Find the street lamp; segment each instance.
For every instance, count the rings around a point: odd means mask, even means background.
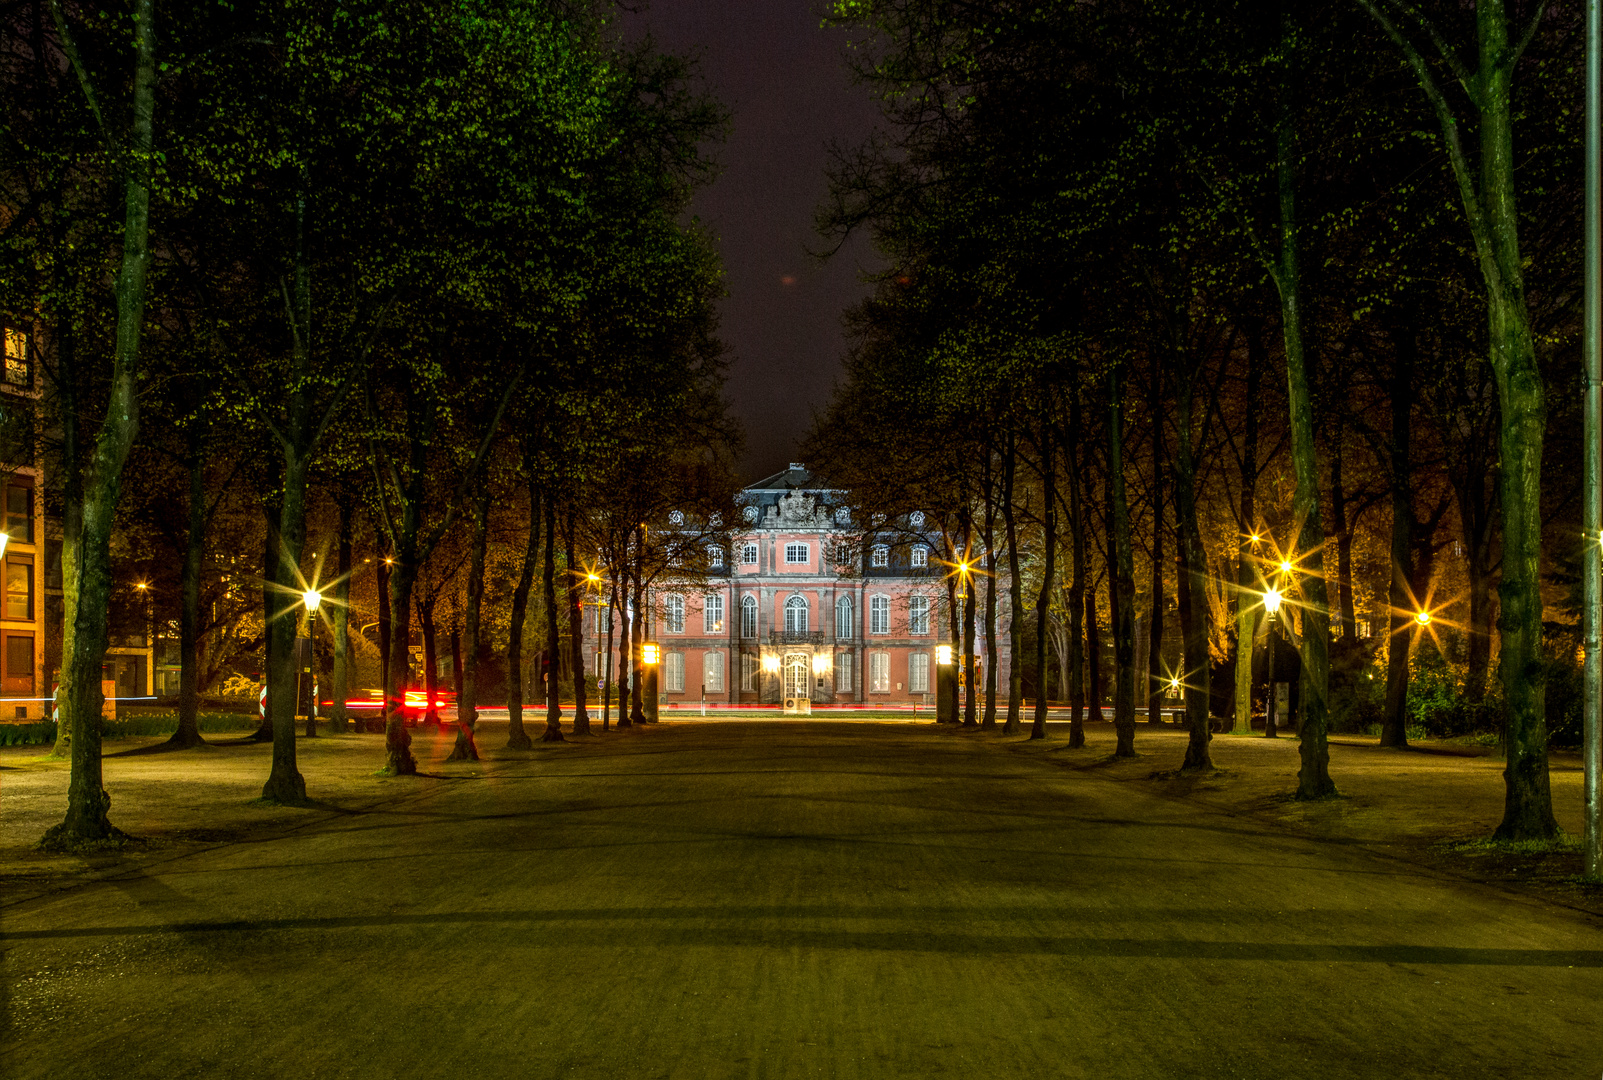
[[[1278,644],[1275,632],[1276,617],[1283,601],[1283,595],[1278,589],[1270,588],[1263,595],[1263,603],[1269,615],[1267,638],[1269,692],[1266,699],[1265,738],[1277,737],[1276,711],[1278,704],[1278,696],[1275,667],[1278,656]]]
[[[644,673],[645,684],[643,688],[644,720],[654,724],[658,719],[658,668],[661,658],[661,648],[658,643],[646,642],[642,644],[642,661],[646,668]]]
[[[300,595],[306,619],[306,635],[296,637],[297,691],[296,702],[297,710],[303,701],[307,702],[305,735],[315,738],[318,701],[319,694],[313,674],[312,630],[323,596],[317,589],[307,589]]]
[[[935,649],[937,668],[937,723],[957,723],[957,675],[954,663],[954,649],[952,644],[938,644]]]
[[[1432,617],[1428,611],[1422,610],[1415,615],[1415,621],[1422,627],[1427,626],[1432,622]]]

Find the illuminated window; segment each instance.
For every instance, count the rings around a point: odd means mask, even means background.
[[[836,638],[843,640],[851,640],[854,634],[854,613],[852,601],[849,596],[842,596],[836,602]]]
[[[703,687],[706,692],[713,693],[722,693],[724,689],[724,657],[721,651],[713,651],[704,654],[703,663]]]
[[[880,545],[874,545],[871,551],[871,566],[875,568],[884,568],[889,566],[889,547],[882,544]]]
[[[32,370],[27,347],[27,336],[23,331],[6,328],[4,334],[5,367],[4,374],[5,380],[8,384],[22,386],[32,386]]]
[[[6,487],[4,528],[12,541],[24,543],[33,543],[33,488],[23,485],[11,484]]]
[[[806,633],[809,628],[809,605],[803,597],[795,596],[787,601],[785,607],[785,632],[790,633]]]
[[[928,692],[929,654],[921,652],[909,655],[909,692]]]
[[[927,598],[923,596],[911,596],[908,601],[909,615],[909,635],[927,635],[929,631],[929,603]]]
[[[889,633],[889,620],[890,602],[887,596],[875,596],[870,599],[870,620],[869,633],[877,635],[884,635]]]
[[[685,670],[685,658],[682,652],[673,651],[667,653],[665,659],[665,671],[666,691],[672,693],[680,693],[684,692]]]
[[[914,568],[923,568],[927,567],[928,561],[928,547],[924,545],[920,544],[912,546],[910,557],[910,565]]]
[[[723,552],[721,548],[713,546],[708,548],[708,565],[712,568],[721,568],[724,564]]]
[[[666,632],[673,634],[683,634],[685,625],[685,609],[683,597],[676,595],[668,595],[665,600],[665,616]]]
[[[870,692],[889,692],[890,657],[888,653],[881,652],[870,654]]]
[[[837,692],[849,692],[853,689],[852,654],[848,652],[840,652],[835,655],[835,688]]]
[[[704,634],[721,634],[724,629],[724,600],[722,594],[710,593],[705,595],[703,608]]]
[[[757,656],[750,654],[741,654],[741,690],[746,691],[755,691],[759,660]]]
[[[741,545],[741,556],[740,560],[743,565],[748,565],[755,566],[758,562],[758,545],[752,541]]]
[[[785,550],[785,563],[791,565],[804,565],[810,562],[810,545],[803,543],[787,543]]]
[[[756,639],[758,631],[758,605],[755,596],[746,595],[741,602],[741,636],[746,639]]]
[[[31,620],[34,616],[33,565],[31,557],[21,556],[8,556],[5,565],[5,617],[9,619],[22,619]]]

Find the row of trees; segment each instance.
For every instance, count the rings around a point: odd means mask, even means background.
[[[889,268],[853,317],[847,377],[814,437],[810,455],[883,515],[940,507],[953,558],[977,550],[991,575],[983,626],[994,627],[996,580],[1011,588],[1012,640],[1023,641],[1032,606],[1037,687],[1045,687],[1048,640],[1062,641],[1070,703],[1100,708],[1099,618],[1111,622],[1118,754],[1133,754],[1136,712],[1168,687],[1161,657],[1170,594],[1181,626],[1189,769],[1209,769],[1210,700],[1230,701],[1236,731],[1250,730],[1252,645],[1264,633],[1266,594],[1286,594],[1285,625],[1301,652],[1299,799],[1334,795],[1325,735],[1379,650],[1385,664],[1384,743],[1404,746],[1411,647],[1425,635],[1458,654],[1466,699],[1498,715],[1508,757],[1504,838],[1553,836],[1543,692],[1555,665],[1543,607],[1572,602],[1579,469],[1542,470],[1543,457],[1576,461],[1579,429],[1569,394],[1549,402],[1548,385],[1574,385],[1580,278],[1580,5],[1337,0],[1305,4],[1196,0],[946,4],[935,0],[837,0],[833,16],[861,33],[861,77],[883,97],[891,134],[840,159],[821,225],[833,236],[871,229]],[[1149,642],[1149,671],[1136,671],[1138,613]],[[973,653],[973,601],[953,633]],[[1022,694],[1012,687],[1007,725],[1019,725]],[[1034,735],[1044,734],[1045,694],[1038,691]]]
[[[64,607],[59,751],[72,757],[67,816],[46,838],[59,846],[117,840],[100,768],[101,669],[113,590],[113,546],[127,548],[132,522],[121,497],[133,477],[168,477],[166,531],[181,550],[181,744],[195,742],[202,639],[231,624],[247,585],[259,588],[273,762],[263,796],[292,804],[307,800],[295,757],[296,619],[306,589],[327,593],[338,702],[349,683],[351,574],[362,564],[374,568],[383,657],[387,769],[398,775],[416,771],[400,709],[420,584],[443,545],[466,549],[466,664],[458,752],[471,756],[486,557],[492,530],[523,532],[508,651],[517,658],[530,592],[540,574],[549,643],[558,639],[559,592],[577,619],[572,572],[598,544],[577,509],[596,505],[633,530],[655,499],[728,494],[731,433],[721,396],[722,363],[711,314],[721,273],[707,237],[684,214],[691,190],[710,173],[704,147],[722,128],[722,111],[697,91],[685,62],[621,40],[607,4],[536,0],[100,4],[34,0],[6,8],[3,317],[26,327],[47,386],[39,417],[52,510],[61,523]],[[219,552],[215,523],[253,507],[262,522],[256,550]],[[554,680],[550,680],[547,736],[561,738]],[[521,720],[520,662],[509,664],[515,716]]]

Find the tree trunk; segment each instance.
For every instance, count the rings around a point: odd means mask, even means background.
[[[136,0],[132,25],[135,56],[133,111],[125,173],[125,218],[121,269],[114,285],[117,314],[115,353],[108,406],[83,483],[83,504],[70,667],[63,672],[67,690],[64,720],[71,725],[71,769],[65,818],[46,833],[41,844],[58,850],[120,841],[122,834],[108,821],[110,798],[103,785],[101,750],[102,667],[108,642],[106,615],[111,587],[110,547],[121,474],[138,429],[137,376],[149,260],[149,174],[152,157],[154,94],[156,82],[154,0]]]
[[[1197,466],[1192,431],[1193,389],[1197,366],[1189,362],[1181,364],[1177,386],[1175,414],[1178,426],[1175,490],[1176,513],[1185,583],[1184,654],[1182,681],[1189,735],[1182,772],[1213,770],[1210,752],[1211,731],[1210,716],[1211,690],[1210,618],[1207,596],[1209,571],[1197,514],[1196,485]]]
[[[481,608],[483,596],[490,494],[490,484],[486,481],[481,484],[475,504],[464,625],[467,642],[466,656],[458,665],[461,675],[457,707],[458,713],[456,742],[447,760],[480,760],[475,738],[477,721],[478,658],[481,642]]]
[[[346,703],[349,696],[351,667],[351,646],[349,630],[350,608],[350,579],[353,568],[353,508],[349,494],[342,492],[339,503],[336,579],[334,584],[331,617],[334,641],[331,706],[328,721],[330,733],[349,731],[349,720]]]
[[[1042,461],[1044,569],[1036,606],[1036,643],[1037,695],[1030,739],[1044,739],[1049,706],[1047,671],[1047,637],[1050,601],[1057,587],[1055,578],[1057,534],[1055,452],[1051,425],[1043,424],[1043,435],[1040,449]],[[1015,558],[1014,575],[1016,581],[1018,576]]]
[[[416,576],[416,508],[403,507],[403,524],[389,578],[392,621],[385,689],[386,773],[396,776],[416,774],[416,760],[410,752],[411,736],[405,724],[404,707],[405,684],[409,676],[409,658],[411,602]]]
[[[546,728],[541,738],[542,742],[564,741],[561,725],[558,659],[560,648],[557,607],[555,593],[555,521],[557,509],[554,503],[547,499],[543,514],[544,541],[543,545],[542,580],[547,636],[547,646],[545,653],[548,659],[545,685],[547,712]]]
[[[262,610],[264,627],[271,627],[277,614],[279,599],[270,583],[278,579],[279,546],[277,539],[277,521],[270,507],[264,502],[261,507],[264,515],[265,539],[263,558],[263,569]],[[263,696],[261,724],[250,737],[254,742],[270,742],[274,740],[273,701],[270,693]],[[264,632],[264,651],[273,647],[269,635]],[[265,671],[263,691],[267,689],[268,676]],[[266,657],[269,671],[271,667],[271,654]]]
[[[1153,349],[1153,355],[1150,409],[1152,430],[1152,493],[1151,610],[1149,625],[1147,677],[1145,694],[1149,725],[1162,724],[1162,702],[1168,690],[1168,681],[1163,665],[1163,641],[1165,625],[1163,476],[1164,456],[1161,350]]]
[[[532,479],[528,483],[529,525],[519,578],[512,595],[509,619],[508,643],[506,653],[508,689],[509,737],[507,749],[531,749],[533,744],[523,725],[523,678],[524,668],[523,641],[528,599],[532,587],[539,540],[539,525],[541,518],[539,493]],[[533,476],[526,460],[526,470]]]
[[[1002,506],[1008,559],[1009,581],[1009,693],[1004,734],[1017,734],[1021,727],[1022,701],[1022,667],[1020,651],[1023,633],[1023,596],[1018,553],[1018,538],[1013,505],[1015,494],[1017,466],[1017,437],[1010,431],[1007,437],[1004,465]],[[1038,669],[1038,678],[1044,679],[1044,670]]]
[[[1353,522],[1350,522],[1343,477],[1343,458],[1341,433],[1339,428],[1332,442],[1332,456],[1330,468],[1331,515],[1336,527],[1337,572],[1338,576],[1338,603],[1337,622],[1340,632],[1338,636],[1344,640],[1352,640],[1356,631],[1355,603],[1352,576]]]
[[[645,640],[646,618],[644,607],[645,601],[644,570],[644,535],[636,543],[634,599],[634,613],[632,618],[631,664],[632,684],[630,719],[632,724],[644,724],[646,720],[643,708],[644,681],[642,667],[642,646]]]
[[[378,598],[378,629],[380,660],[380,686],[387,689],[390,685],[391,638],[392,634],[391,584],[393,561],[391,556],[378,558],[375,565],[375,581]]]
[[[996,695],[998,684],[996,626],[997,617],[996,574],[998,561],[995,548],[994,525],[996,503],[990,464],[991,455],[988,447],[985,453],[984,486],[985,493],[983,535],[986,552],[986,569],[984,615],[984,638],[986,653],[983,676],[985,684],[982,728],[994,729],[996,725]]]
[[[1334,797],[1336,788],[1330,777],[1327,735],[1329,647],[1328,605],[1323,563],[1323,518],[1320,506],[1319,476],[1311,391],[1306,369],[1302,329],[1301,284],[1295,206],[1295,137],[1289,92],[1284,98],[1277,134],[1277,177],[1280,217],[1280,252],[1274,277],[1280,297],[1288,383],[1288,394],[1296,486],[1293,511],[1299,526],[1297,545],[1303,618],[1299,729],[1300,766],[1296,798],[1304,800]],[[1291,28],[1288,15],[1286,30],[1289,43]]]
[[[437,632],[434,617],[437,595],[428,594],[418,602],[419,619],[423,637],[424,655],[424,679],[425,709],[422,723],[426,725],[440,725],[440,718],[436,704],[438,697],[438,675]]]
[[[1137,674],[1134,659],[1134,598],[1133,557],[1122,460],[1122,387],[1117,368],[1109,376],[1109,454],[1107,495],[1111,535],[1110,599],[1113,606],[1113,627],[1116,671],[1114,701],[1114,723],[1117,737],[1115,757],[1134,756],[1135,695]]]
[[[206,517],[205,456],[199,429],[197,424],[190,429],[187,462],[188,482],[188,526],[181,576],[180,646],[180,684],[177,728],[165,745],[177,748],[188,748],[205,743],[198,729],[198,652],[201,574],[204,554]]]
[[[575,536],[576,520],[571,507],[566,514],[565,554],[567,565],[567,584],[566,595],[569,619],[571,667],[575,694],[573,733],[577,736],[591,734],[587,705],[586,672],[583,657],[583,598],[587,585],[577,572]]]
[[[1073,583],[1069,599],[1069,646],[1070,748],[1076,749],[1084,746],[1083,712],[1086,702],[1085,682],[1086,646],[1095,635],[1095,608],[1094,589],[1089,587],[1085,521],[1081,490],[1082,478],[1080,468],[1079,440],[1082,436],[1080,394],[1078,387],[1072,391],[1070,429],[1073,434],[1067,444],[1068,458]],[[1089,652],[1094,671],[1095,649]],[[1097,693],[1094,674],[1092,693]]]
[[[1234,722],[1233,729],[1236,734],[1251,735],[1253,701],[1252,662],[1262,609],[1261,596],[1264,584],[1259,569],[1257,546],[1258,525],[1255,500],[1258,475],[1259,411],[1250,407],[1246,410],[1243,451],[1240,461],[1240,532],[1238,536]],[[1246,401],[1253,403],[1261,399],[1263,370],[1266,365],[1266,350],[1263,340],[1263,326],[1259,321],[1247,333],[1247,356]]]
[[[630,577],[626,566],[619,574],[618,609],[621,625],[621,638],[619,650],[619,669],[616,680],[619,687],[618,716],[617,726],[621,729],[630,728],[633,724],[631,716],[635,675],[635,641],[632,608],[629,602],[630,590]],[[627,544],[624,553],[624,559],[627,563]]]
[[[1411,457],[1411,413],[1414,340],[1411,328],[1400,326],[1393,328],[1394,350],[1390,384],[1391,431],[1388,466],[1392,511],[1390,539],[1391,572],[1389,599],[1387,682],[1380,746],[1406,748],[1407,697],[1409,680],[1409,658],[1414,643],[1416,622],[1409,613],[1415,610],[1415,598],[1410,595],[1414,573],[1413,558],[1416,524]]]
[[[601,681],[602,727],[603,733],[610,729],[611,702],[618,673],[614,669],[613,641],[615,614],[618,608],[619,590],[618,579],[615,573],[609,573],[609,589],[604,644],[604,657]],[[729,678],[736,677],[730,673]]]
[[[965,696],[963,727],[976,727],[978,714],[977,701],[978,689],[976,675],[975,652],[975,589],[971,574],[967,574],[964,582],[966,595],[961,598],[963,605],[963,651],[966,695]],[[970,526],[965,512],[964,519],[964,548],[963,561],[971,566],[972,554],[970,542]]]

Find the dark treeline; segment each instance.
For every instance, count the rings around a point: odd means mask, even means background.
[[[932,514],[947,540],[947,562],[981,564],[983,583],[951,610],[950,635],[972,656],[976,630],[994,636],[999,610],[1011,620],[1015,686],[986,686],[984,723],[1006,699],[1008,729],[1020,726],[1026,688],[1036,699],[1033,735],[1043,736],[1047,698],[1067,699],[1077,743],[1083,716],[1111,702],[1119,755],[1133,754],[1139,716],[1156,719],[1163,694],[1181,692],[1190,736],[1183,769],[1209,769],[1211,730],[1252,731],[1254,643],[1284,636],[1298,651],[1299,798],[1333,796],[1326,732],[1374,730],[1396,747],[1422,722],[1439,734],[1496,731],[1507,754],[1505,839],[1555,835],[1547,775],[1548,741],[1578,737],[1579,365],[1581,130],[1581,5],[1332,0],[1320,3],[837,0],[833,17],[859,34],[861,78],[883,99],[888,135],[839,158],[821,227],[834,238],[869,229],[888,264],[873,293],[849,318],[855,344],[834,403],[812,437],[811,457],[871,515]]]
[[[28,0],[5,7],[0,72],[7,107],[0,178],[0,317],[23,332],[43,387],[34,415],[5,417],[8,448],[26,443],[43,472],[51,525],[60,529],[63,634],[45,662],[62,673],[57,753],[72,757],[67,815],[46,841],[63,847],[117,841],[100,767],[101,670],[110,634],[134,621],[175,629],[181,652],[178,747],[197,743],[199,698],[241,672],[264,671],[272,765],[263,796],[292,804],[308,799],[295,759],[296,635],[313,636],[339,731],[359,673],[383,685],[388,770],[415,772],[401,708],[418,625],[431,692],[447,648],[460,697],[456,755],[475,758],[476,701],[487,684],[508,695],[512,745],[528,745],[524,707],[544,695],[546,739],[561,739],[558,672],[572,688],[575,731],[590,724],[576,633],[587,601],[642,615],[643,588],[682,553],[648,527],[676,505],[709,522],[733,507],[733,432],[721,396],[723,365],[712,313],[722,274],[710,242],[684,212],[726,120],[683,60],[623,39],[609,4],[552,0],[208,2]],[[595,703],[622,724],[641,717],[638,691],[632,703]],[[530,652],[544,650],[552,678],[528,687]],[[302,602],[309,590],[326,600],[310,618]]]

